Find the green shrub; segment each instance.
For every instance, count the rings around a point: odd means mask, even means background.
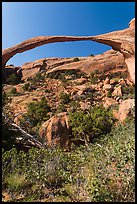
[[[36,73],[36,74],[32,79],[31,77],[30,81],[32,85],[35,85],[40,84],[38,83],[44,81],[45,77],[41,72],[40,72]]]
[[[76,62],[81,60],[77,57],[75,57],[73,61]]]
[[[100,136],[103,134],[105,134],[110,131],[112,126],[114,122],[113,116],[111,111],[109,111],[102,106],[95,106],[86,111],[80,110],[74,113],[71,113],[70,111],[69,116],[70,122],[72,129],[73,140],[79,140],[87,142],[91,142],[93,138]]]
[[[14,74],[9,75],[6,81],[8,84],[14,85],[20,83],[20,77],[16,74],[12,73]]]
[[[135,123],[131,121],[124,125],[120,125],[112,129],[111,133],[107,134],[104,138],[96,139],[96,143],[94,140],[94,145],[91,146],[91,152],[89,149],[89,157],[90,159],[88,169],[92,168],[92,172],[94,172],[92,183],[95,185],[88,184],[91,185],[89,192],[92,197],[92,201],[99,202],[133,202],[135,198],[135,171],[134,167],[135,163]]]
[[[110,90],[108,90],[107,95],[107,97],[112,97],[112,91]]]
[[[8,95],[6,93],[2,87],[2,107],[3,107],[8,103],[9,99]]]
[[[30,89],[30,83],[25,83],[23,87],[22,87],[24,91],[29,91]]]
[[[51,148],[43,149],[31,148],[28,152],[18,151],[14,148],[9,151],[4,151],[2,148],[2,190],[14,194],[14,199],[9,200],[15,202],[17,193],[19,195],[23,194],[25,196],[19,201],[37,201],[41,202],[43,198],[47,201],[51,201],[56,202],[60,201],[79,202],[135,202],[135,123],[131,121],[123,125],[119,125],[112,128],[111,132],[99,138],[94,138],[93,143],[86,146],[81,146],[70,152],[66,152],[58,148],[49,149]]]
[[[69,94],[62,92],[61,91],[60,98],[62,104],[67,104],[71,101],[70,94]]]
[[[21,193],[23,189],[25,194],[25,198],[35,193],[39,192],[39,198],[46,192],[42,191],[48,188],[54,192],[54,189],[59,189],[65,184],[75,181],[75,176],[77,171],[82,165],[84,161],[83,157],[80,153],[72,154],[68,154],[57,148],[53,149],[42,149],[32,148],[26,153],[22,152],[24,151],[17,152],[15,148],[13,148],[9,151],[3,151],[2,158],[2,178],[3,190],[5,189],[11,192],[15,195],[17,191]],[[21,179],[18,175],[22,175]],[[26,189],[24,190],[25,185]],[[16,179],[16,181],[12,180]],[[23,188],[21,191],[21,187]]]
[[[78,101],[73,101],[73,99],[70,103],[70,108],[71,112],[73,112],[77,111],[80,107],[80,105]]]
[[[95,73],[93,72],[91,72],[90,75],[90,83],[93,84],[97,83],[97,79],[98,79]]]
[[[10,95],[16,95],[18,93],[16,88],[14,87],[13,87],[10,92]]]
[[[40,101],[36,102],[32,102],[28,104],[28,109],[26,114],[24,114],[21,120],[21,124],[24,126],[26,126],[26,123],[29,129],[41,124],[42,122],[47,120],[48,118],[49,120],[48,112],[52,111],[51,110],[50,106],[48,104],[46,99],[44,98],[46,97],[42,97]]]
[[[92,54],[88,55],[91,57],[94,57],[94,55]]]
[[[61,103],[60,103],[58,107],[57,108],[57,113],[64,112],[66,112],[67,111],[65,105]]]

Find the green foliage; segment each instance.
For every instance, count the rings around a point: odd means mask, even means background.
[[[85,77],[86,75],[86,74],[78,69],[71,69],[69,70],[63,70],[59,72],[57,72],[49,73],[47,77],[56,79],[60,79],[61,81],[66,83],[67,82],[71,79],[72,81],[72,79],[76,79],[82,77],[82,76]],[[66,76],[70,76],[70,79],[66,79]]]
[[[134,201],[135,187],[135,173],[134,169],[135,161],[135,123],[131,121],[122,126],[120,125],[112,129],[111,133],[102,138],[96,140],[99,146],[96,145],[96,142],[92,147],[91,151],[92,153],[90,159],[90,164],[93,168],[94,176],[93,178],[97,178],[93,181],[94,183],[94,191],[89,190],[92,195],[93,193],[93,201],[100,202],[119,202],[124,201],[128,202]]]
[[[29,91],[31,88],[30,83],[25,83],[23,87],[22,87],[24,91]]]
[[[8,190],[12,192],[16,191],[15,192],[20,190],[25,186],[27,182],[26,181],[26,176],[24,174],[20,174],[20,175],[16,173],[17,174],[12,174],[12,173],[8,175],[5,179],[5,184],[6,184],[8,189],[10,189]]]
[[[114,121],[111,111],[109,111],[102,106],[95,106],[86,111],[80,110],[76,112],[72,113],[70,111],[69,116],[70,122],[72,129],[73,140],[81,140],[87,142],[91,142],[94,137],[97,137],[103,135],[101,134],[105,134],[110,131]]]
[[[94,55],[92,54],[88,55],[91,57],[94,57]]]
[[[81,60],[77,57],[75,57],[73,61],[76,62]]]
[[[38,85],[40,81],[41,82],[44,81],[45,77],[43,74],[44,73],[39,72],[37,73],[36,74],[33,78],[32,78],[28,81],[30,81],[32,85]]]
[[[127,78],[129,74],[128,73],[127,71],[123,72],[119,71],[121,72],[110,72],[109,75],[110,78],[118,78],[116,77],[120,78],[124,78],[123,79]]]
[[[14,87],[13,87],[10,92],[10,95],[16,95],[18,93],[16,88]]]
[[[32,148],[26,153],[22,152],[24,151],[17,152],[15,148],[13,148],[9,151],[3,151],[2,160],[3,160],[2,167],[3,171],[2,172],[2,178],[3,188],[7,188],[10,192],[15,193],[17,190],[20,194],[26,187],[25,191],[26,197],[30,196],[32,194],[39,192],[39,198],[44,194],[43,190],[46,188],[52,190],[60,188],[65,184],[69,183],[75,180],[75,175],[77,171],[82,165],[84,161],[81,154],[78,153],[73,155],[65,153],[61,149],[55,148],[57,149],[42,149]],[[12,180],[17,179],[14,181]],[[21,174],[21,179],[20,177]]]
[[[97,83],[97,79],[98,79],[96,74],[93,72],[91,72],[90,75],[90,83],[93,84]]]
[[[9,75],[6,81],[6,83],[13,85],[20,83],[20,77],[18,75],[13,73],[14,74]]]
[[[63,104],[67,104],[71,101],[70,94],[64,93],[66,92],[61,92],[60,97],[61,103]]]
[[[74,112],[78,110],[79,108],[80,110],[80,105],[78,101],[74,100],[76,101],[72,100],[70,103],[70,108],[71,112]]]
[[[108,90],[107,95],[107,97],[110,97],[111,99],[112,95],[112,90]]]
[[[57,113],[66,112],[67,111],[65,105],[62,103],[61,102],[57,108]]]
[[[28,109],[26,114],[24,114],[21,120],[21,124],[24,126],[28,125],[29,129],[36,126],[41,124],[42,122],[47,120],[48,118],[49,120],[48,112],[52,111],[51,110],[50,106],[49,106],[45,97],[42,97],[40,101],[36,102],[32,102],[28,104]]]
[[[120,125],[112,128],[111,132],[100,138],[94,138],[93,143],[86,146],[80,146],[69,153],[57,148],[49,149],[43,149],[31,148],[28,152],[18,151],[14,148],[9,151],[4,151],[2,148],[2,188],[10,193],[15,197],[9,201],[17,201],[16,195],[24,195],[20,201],[40,201],[44,198],[46,201],[59,202],[66,202],[64,201],[73,202],[135,202],[135,123],[132,120],[124,125]]]

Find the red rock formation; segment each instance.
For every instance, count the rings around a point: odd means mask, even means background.
[[[130,27],[126,29],[118,31],[111,32],[109,33],[96,36],[79,37],[73,36],[41,36],[32,38],[16,45],[10,48],[8,48],[2,51],[2,66],[4,67],[9,59],[18,53],[22,53],[23,52],[34,48],[45,44],[57,42],[79,41],[84,40],[90,40],[101,43],[111,46],[114,50],[116,50],[120,51],[123,55],[129,71],[131,79],[134,84],[135,80],[135,31],[135,26],[134,28],[135,23],[135,19],[132,19],[129,24]]]
[[[114,117],[116,117],[120,122],[124,122],[128,115],[128,113],[129,115],[131,111],[132,112],[135,106],[135,99],[127,99],[123,101],[122,101],[119,106],[119,110],[118,111],[114,110],[116,111],[113,111]]]
[[[42,137],[48,146],[52,147],[55,146],[67,147],[69,140],[69,132],[68,117],[66,112],[62,112],[64,113],[60,113],[57,115],[52,117],[47,121],[43,123],[39,131],[40,137]]]

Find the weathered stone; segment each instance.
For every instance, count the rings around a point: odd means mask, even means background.
[[[40,59],[33,62],[26,63],[22,65],[22,80],[27,80],[27,79],[32,77],[39,72],[43,70],[46,70],[46,65],[47,67],[46,60],[45,58],[42,59]]]
[[[127,99],[123,101],[122,101],[119,106],[119,110],[117,111],[115,110],[113,114],[115,118],[116,117],[120,122],[124,122],[128,115],[133,109],[135,105],[135,99]]]
[[[122,96],[122,88],[120,84],[117,88],[116,86],[113,92],[112,91],[112,96]]]
[[[82,110],[85,110],[90,108],[90,105],[86,102],[80,101],[80,103],[79,103]]]
[[[112,89],[112,85],[108,84],[106,84],[103,86],[103,90],[111,90]]]
[[[106,109],[107,108],[113,105],[118,104],[118,103],[115,99],[106,97],[105,96],[103,105]]]
[[[68,117],[66,112],[62,113],[60,113],[57,115],[52,117],[47,121],[43,123],[39,131],[40,138],[41,137],[42,137],[46,144],[51,147],[58,146],[62,147],[67,148],[69,140],[69,130]]]
[[[113,85],[118,83],[118,82],[117,78],[112,78],[114,79],[110,79],[110,84]]]
[[[107,76],[106,79],[104,81],[104,85],[106,85],[110,83],[110,80]]]

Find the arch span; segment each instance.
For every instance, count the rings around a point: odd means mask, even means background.
[[[135,82],[135,62],[134,64],[135,58],[135,26],[133,26],[133,22],[135,25],[135,19],[132,19],[131,23],[129,23],[129,28],[122,30],[112,32],[105,34],[94,36],[40,36],[28,39],[12,47],[3,50],[2,53],[2,67],[4,68],[8,60],[18,53],[21,53],[39,46],[50,43],[61,42],[75,41],[90,40],[101,43],[111,46],[114,50],[116,50],[120,51],[123,55],[126,63],[128,67],[128,70],[130,74],[131,78],[132,81]]]

